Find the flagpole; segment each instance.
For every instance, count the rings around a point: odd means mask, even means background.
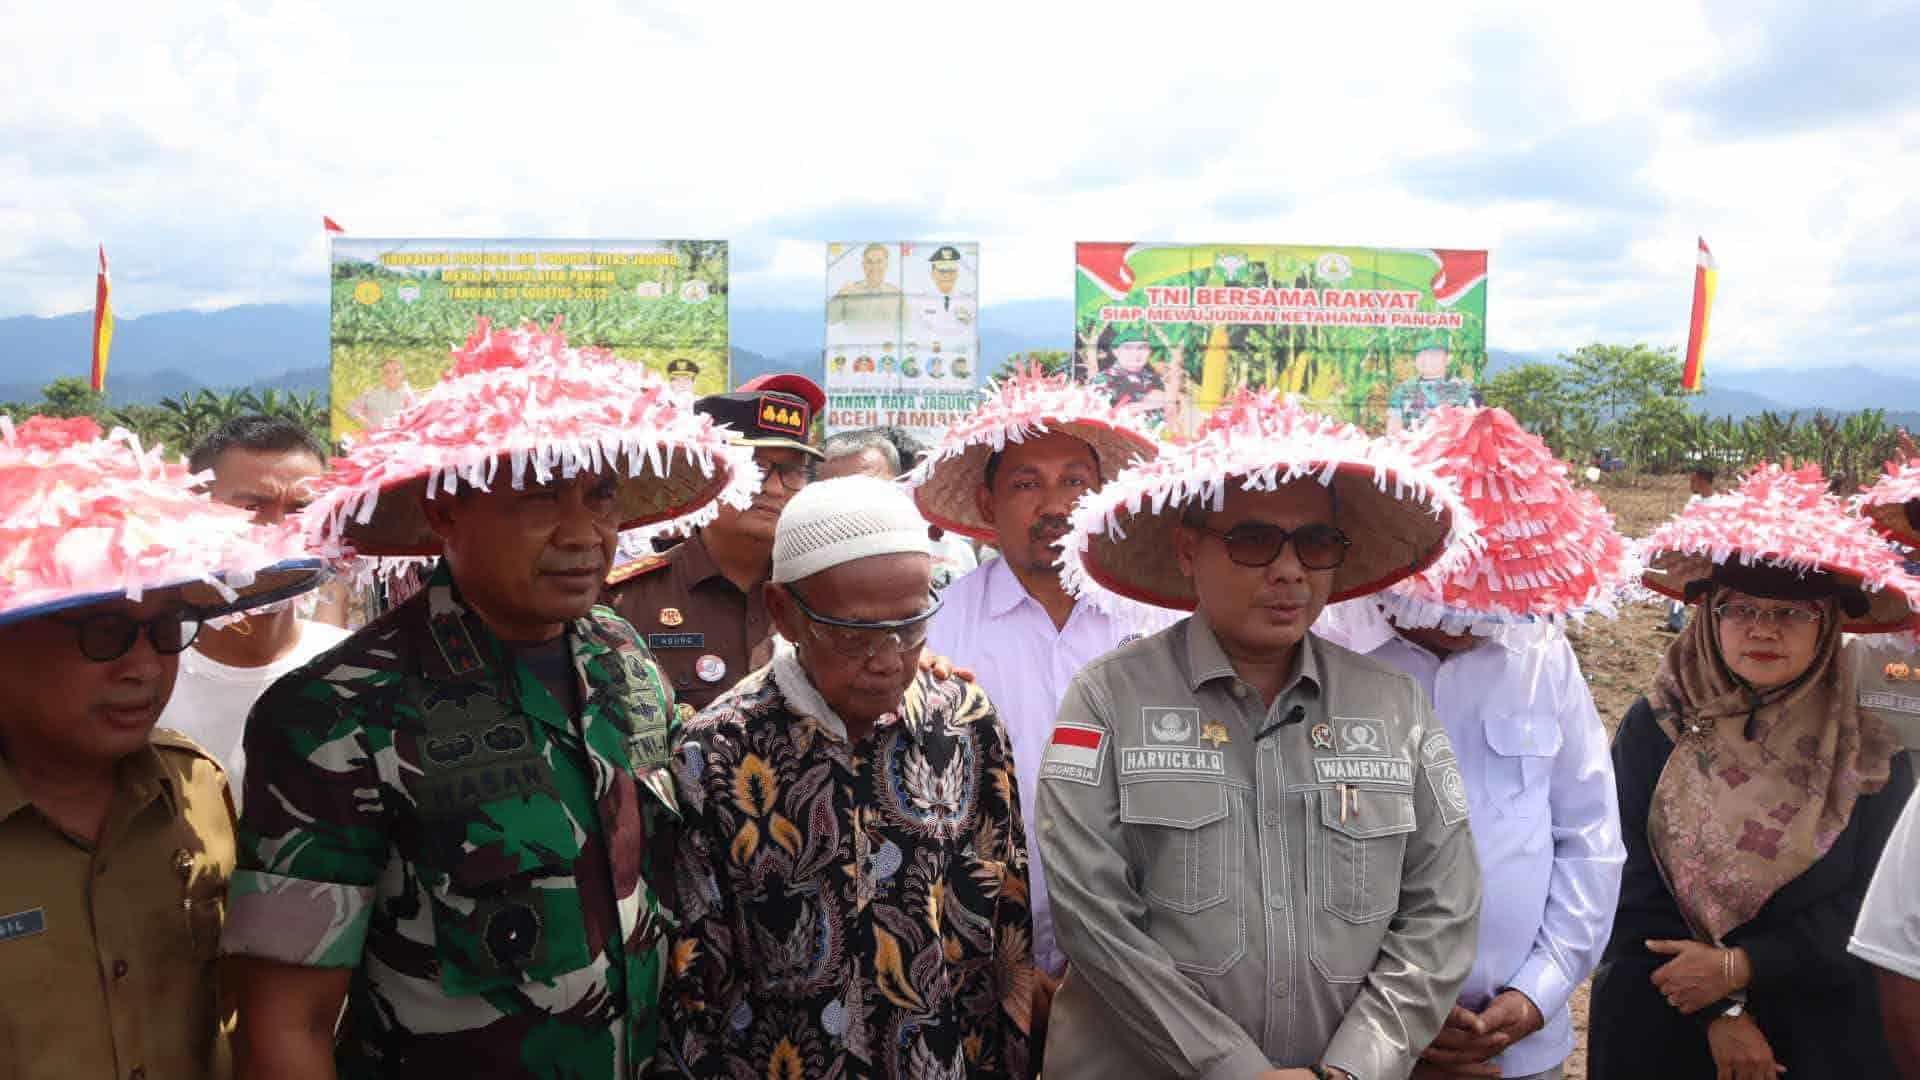
[[[110,300],[110,283],[108,261],[101,243],[98,252],[98,269],[96,287],[96,304],[94,313],[90,380],[91,390],[103,394],[114,324]]]

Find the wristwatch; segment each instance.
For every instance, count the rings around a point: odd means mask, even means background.
[[[1720,1018],[1738,1018],[1744,1015],[1745,1011],[1745,1003],[1738,1001],[1733,1001],[1720,1013]]]

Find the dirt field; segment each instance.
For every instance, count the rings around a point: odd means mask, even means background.
[[[1671,636],[1660,629],[1665,619],[1664,606],[1648,605],[1625,607],[1616,621],[1595,619],[1570,628],[1569,635],[1581,663],[1601,717],[1610,732],[1650,683]],[[1593,486],[1616,518],[1616,525],[1626,535],[1639,537],[1683,507],[1688,497],[1685,477],[1639,477],[1627,479],[1609,475]],[[1583,986],[1576,994],[1571,1007],[1576,1035],[1576,1050],[1567,1064],[1566,1077],[1586,1080],[1587,987]]]

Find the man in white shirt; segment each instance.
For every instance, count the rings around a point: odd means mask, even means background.
[[[274,681],[347,638],[346,630],[298,616],[299,601],[287,601],[248,613],[229,624],[202,629],[192,648],[181,654],[176,688],[159,723],[187,734],[209,750],[225,767],[236,804],[242,796],[244,761],[242,744],[247,718],[255,701]],[[250,511],[258,523],[273,524],[302,509],[309,500],[308,486],[325,471],[325,453],[315,437],[302,426],[284,417],[249,415],[231,419],[192,450],[188,463],[195,472],[212,472],[210,494],[218,501]]]
[[[1458,761],[1484,887],[1476,963],[1444,1028],[1423,1054],[1414,1077],[1499,1076],[1512,1080],[1558,1078],[1575,1045],[1568,1000],[1598,964],[1613,927],[1625,857],[1609,743],[1574,653],[1557,622],[1601,608],[1630,572],[1624,542],[1594,495],[1574,488],[1547,447],[1500,409],[1443,407],[1399,442],[1410,454],[1456,483],[1489,539],[1485,549],[1440,569],[1414,575],[1379,595],[1331,607],[1314,631],[1411,676],[1426,690]]]
[[[928,650],[974,672],[999,712],[1012,742],[1030,855],[1038,850],[1034,805],[1040,766],[1062,697],[1080,668],[1126,641],[1132,628],[1069,595],[1061,585],[1058,544],[1068,532],[1068,514],[1077,500],[1134,461],[1153,455],[1157,445],[1131,414],[1064,380],[1025,375],[1000,383],[996,394],[953,428],[910,477],[922,515],[945,530],[998,545],[1001,555],[950,584],[930,630]],[[1058,977],[1067,961],[1056,945],[1042,866],[1029,861],[1035,963],[1046,976]]]
[[[1474,967],[1448,1022],[1415,1076],[1497,1075],[1468,1068],[1491,1062],[1503,1077],[1556,1077],[1575,1044],[1567,1004],[1574,989],[1594,970],[1611,931],[1624,857],[1608,742],[1575,656],[1564,635],[1554,628],[1512,629],[1495,639],[1395,628],[1368,599],[1346,603],[1315,631],[1412,676],[1428,694],[1459,761],[1483,883],[1479,944]]]
[[[1876,968],[1883,1027],[1895,1063],[1905,1080],[1920,1080],[1920,795],[1911,799],[1889,837],[1863,904],[1847,951]]]

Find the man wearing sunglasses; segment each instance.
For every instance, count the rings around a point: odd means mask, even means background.
[[[1264,396],[1246,396],[1215,413],[1194,440],[1126,470],[1080,502],[1063,548],[1079,561],[1067,578],[1080,596],[1117,610],[1126,601],[1193,610],[1192,617],[1093,661],[1070,684],[1039,769],[1038,826],[1057,936],[1070,964],[1052,1003],[1045,1060],[1049,1080],[1195,1076],[1255,1080],[1396,1080],[1407,1075],[1441,1023],[1471,965],[1480,892],[1455,759],[1413,680],[1308,633],[1330,596],[1368,594],[1434,558],[1453,534],[1458,498],[1438,477],[1343,426]]]
[[[155,727],[175,684],[180,654],[193,644],[203,616],[260,598],[286,597],[318,581],[318,562],[298,572],[252,573],[278,557],[256,540],[245,515],[191,491],[187,469],[141,453],[129,439],[102,439],[92,422],[33,419],[0,433],[0,480],[10,495],[0,528],[0,684],[0,953],[0,1075],[12,1078],[224,1076],[227,1054],[216,960],[227,880],[235,861],[233,814],[221,765],[189,738]],[[223,575],[250,583],[225,596],[203,582]],[[116,538],[133,534],[146,540],[122,549]]]
[[[764,595],[771,564],[776,524],[784,507],[809,481],[813,464],[824,456],[812,442],[813,418],[824,399],[805,392],[812,382],[791,375],[775,389],[712,395],[699,399],[694,409],[733,429],[736,445],[751,447],[765,479],[750,508],[721,507],[713,521],[664,554],[651,555],[617,566],[608,578],[608,603],[645,637],[658,662],[671,679],[682,716],[689,716],[773,657],[773,632]]]
[[[1025,845],[1009,745],[992,706],[978,686],[919,671],[929,618],[938,610],[924,521],[899,487],[872,477],[850,477],[813,484],[790,503],[779,524],[767,604],[788,648],[689,722],[673,763],[684,817],[677,863],[681,893],[674,969],[664,996],[663,1068],[675,1076],[1025,1077],[1032,983]]]

